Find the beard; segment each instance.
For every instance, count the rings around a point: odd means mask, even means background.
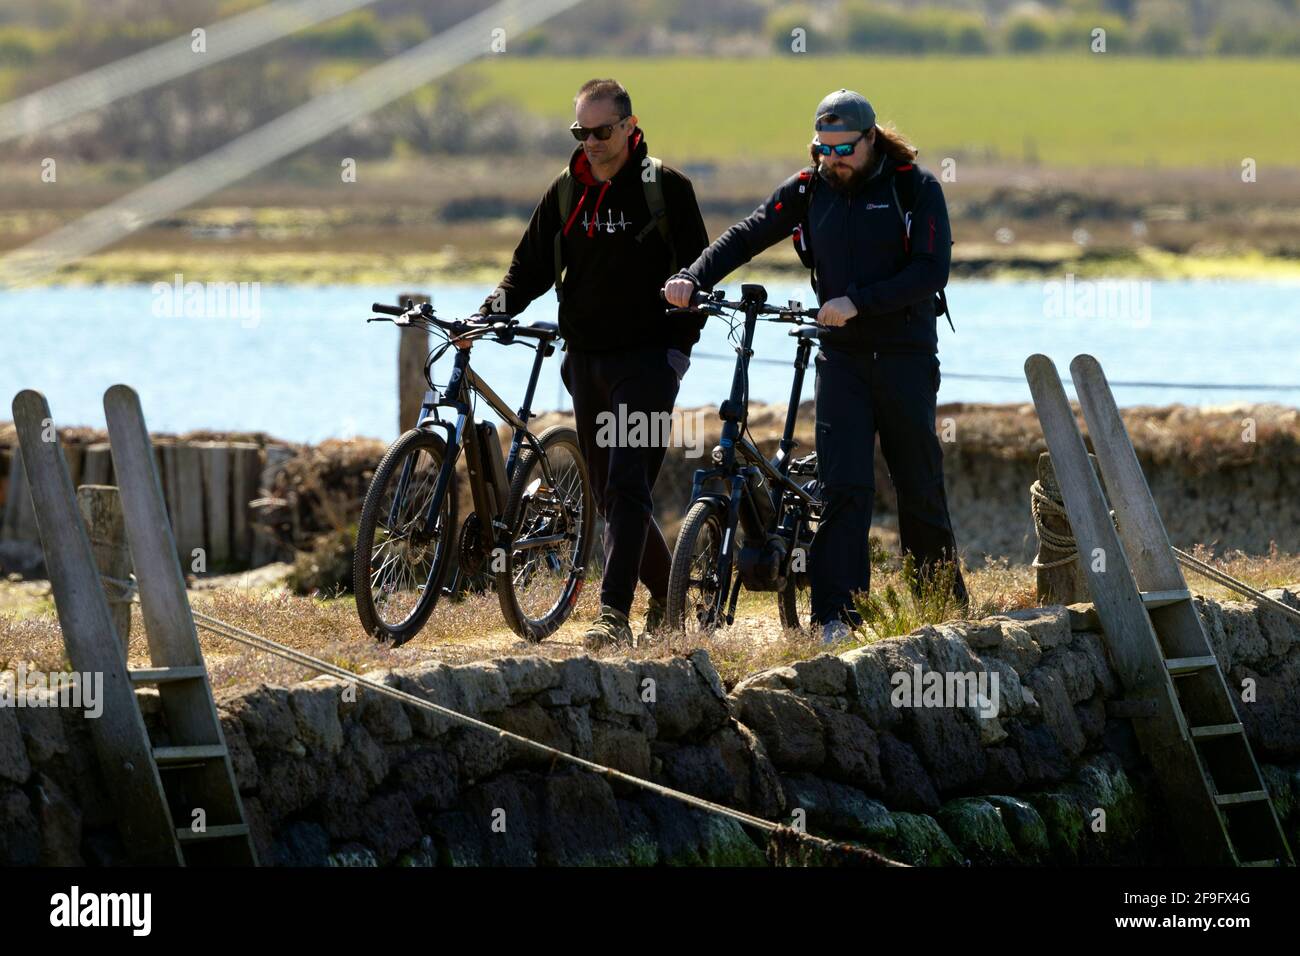
[[[856,193],[869,177],[873,171],[874,163],[870,161],[861,169],[853,170],[846,176],[841,174],[835,175],[829,175],[824,167],[819,169],[819,173],[824,181],[837,193],[850,194]]]

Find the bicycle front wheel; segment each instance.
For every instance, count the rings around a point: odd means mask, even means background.
[[[690,507],[679,531],[672,557],[666,612],[668,628],[688,633],[710,633],[718,627],[723,618],[723,605],[729,594],[730,574],[725,582],[719,576],[719,562],[728,514],[722,505],[711,499],[700,499]]]
[[[544,431],[537,441],[537,447],[526,447],[515,466],[506,512],[506,524],[512,531],[512,547],[497,571],[496,588],[504,618],[515,634],[537,643],[557,629],[568,618],[580,593],[592,545],[594,522],[594,499],[590,478],[574,429],[557,425]],[[493,554],[493,563],[501,559]]]
[[[439,478],[446,455],[445,441],[435,433],[414,429],[401,435],[390,447],[377,468],[364,501],[358,527],[353,571],[357,608],[363,629],[374,638],[402,645],[422,629],[436,601],[453,544],[457,510],[455,475],[439,490]],[[433,526],[426,528],[426,516],[434,514]]]

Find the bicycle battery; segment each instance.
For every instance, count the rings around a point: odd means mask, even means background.
[[[483,473],[494,496],[494,512],[499,515],[503,513],[508,499],[508,488],[503,455],[496,429],[491,423],[480,422],[476,424]]]

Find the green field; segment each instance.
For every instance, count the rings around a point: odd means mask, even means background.
[[[654,152],[679,162],[747,157],[801,159],[810,134],[812,111],[822,94],[841,86],[857,89],[872,101],[882,122],[893,122],[923,148],[922,162],[952,155],[1066,166],[1238,167],[1244,157],[1254,157],[1263,172],[1269,164],[1294,166],[1300,153],[1300,125],[1295,122],[1295,97],[1300,88],[1300,61],[1221,58],[1158,59],[1113,54],[975,58],[947,57],[788,57],[757,59],[557,59],[496,57],[471,68],[486,81],[486,95],[504,95],[533,111],[571,122],[573,91],[592,76],[615,76],[628,87]]]

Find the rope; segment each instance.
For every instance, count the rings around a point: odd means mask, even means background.
[[[422,698],[363,676],[195,610],[190,609],[197,625],[220,636],[364,687],[412,706],[435,713],[453,722],[476,729],[529,750],[548,756],[552,761],[572,764],[609,781],[615,781],[648,791],[706,812],[726,817],[769,834],[768,858],[778,865],[790,859],[815,859],[828,861],[824,865],[904,866],[868,849],[825,839],[607,767],[503,729]],[[136,592],[135,582],[103,576],[103,580],[123,591]],[[790,846],[803,846],[802,856],[791,852]]]
[[[1041,543],[1040,551],[1044,549],[1069,553],[1061,559],[1049,562],[1039,562],[1037,555],[1031,565],[1036,568],[1050,568],[1065,565],[1077,559],[1077,544],[1071,532],[1064,533],[1054,532],[1044,526],[1043,516],[1059,516],[1065,520],[1068,528],[1068,516],[1058,492],[1053,494],[1056,489],[1043,486],[1039,480],[1030,486],[1031,503],[1036,531]],[[1272,598],[1242,581],[1179,549],[1171,546],[1177,561],[1186,568],[1258,603],[1294,619],[1300,622],[1300,611]],[[1112,519],[1116,513],[1111,510]]]

